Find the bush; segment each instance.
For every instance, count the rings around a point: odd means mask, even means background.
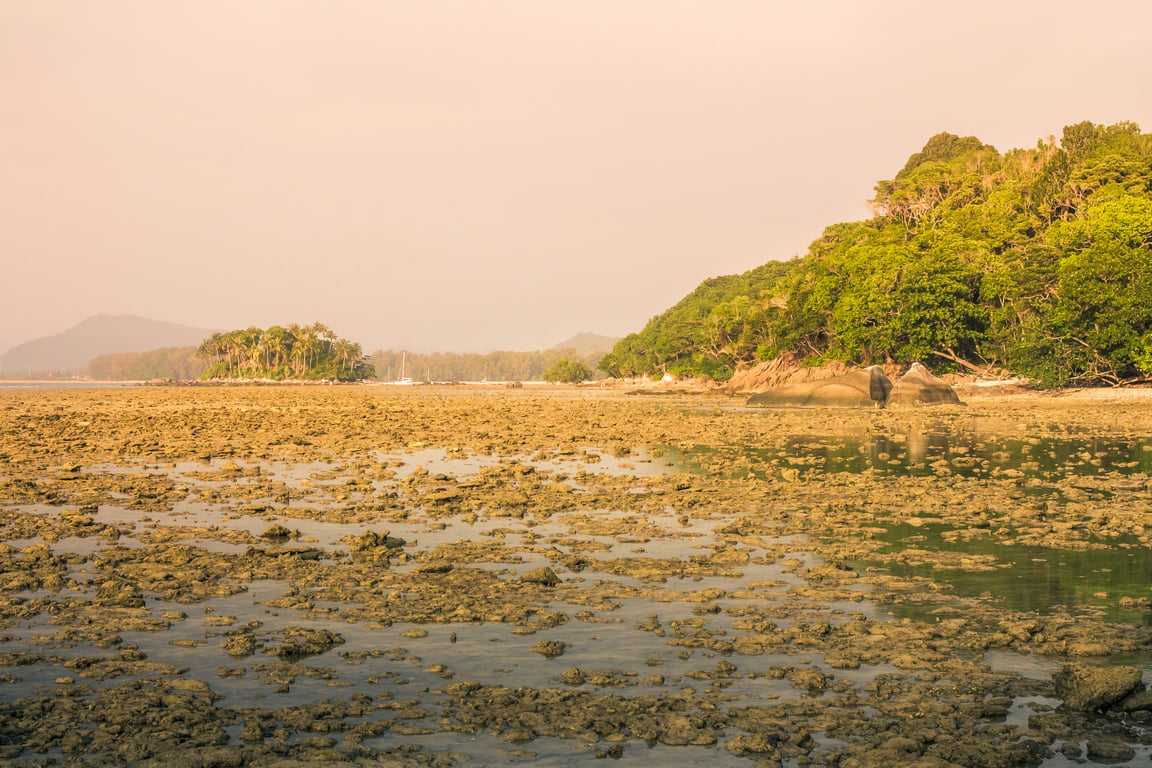
[[[585,364],[566,358],[562,358],[551,365],[543,373],[544,380],[551,383],[562,383],[577,384],[592,378],[592,372]]]

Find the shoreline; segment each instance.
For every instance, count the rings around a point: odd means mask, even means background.
[[[740,402],[756,392],[726,390],[723,383],[694,380],[668,381],[636,379],[624,380],[608,379],[577,384],[557,384],[541,381],[481,381],[423,382],[411,384],[374,380],[345,382],[326,380],[288,380],[252,379],[198,380],[153,379],[148,380],[0,379],[0,389],[164,388],[278,387],[295,388],[305,387],[360,386],[391,390],[439,388],[492,390],[496,389],[571,390],[632,392],[654,395],[683,396],[716,396]],[[1152,399],[1152,385],[1140,384],[1128,386],[1075,387],[1044,389],[1032,388],[1019,379],[996,381],[954,381],[953,386],[963,402],[1012,401],[1028,400],[1103,403],[1137,402]]]

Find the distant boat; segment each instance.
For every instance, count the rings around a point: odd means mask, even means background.
[[[406,352],[404,352],[402,358],[402,364],[400,374],[400,378],[394,382],[396,385],[409,386],[415,385],[417,382],[411,378],[405,375],[406,369]]]

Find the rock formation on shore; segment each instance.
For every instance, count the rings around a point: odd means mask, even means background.
[[[886,407],[946,404],[955,405],[963,404],[954,390],[948,383],[932,374],[920,362],[914,362],[908,371],[894,383],[887,397]]]
[[[921,363],[913,363],[912,367],[894,383],[878,365],[855,370],[839,375],[780,386],[751,396],[747,401],[749,405],[773,407],[854,407],[877,408],[892,406],[945,405],[963,405],[949,383],[933,375]]]

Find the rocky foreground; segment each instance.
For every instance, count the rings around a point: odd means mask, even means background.
[[[632,395],[587,389],[234,388],[0,392],[0,761],[15,766],[569,765],[602,758],[672,765],[996,767],[1089,762],[1137,765],[1152,757],[1152,693],[1144,688],[1152,662],[1151,585],[1024,612],[1003,594],[956,592],[948,575],[1003,572],[1017,548],[1127,554],[1147,549],[1152,536],[1152,488],[1141,449],[1152,444],[1152,401],[968,397],[969,406],[893,412],[747,409],[721,395]],[[926,536],[891,537],[908,529],[937,532],[950,546],[928,546]],[[1122,462],[1100,446],[1132,447]]]

